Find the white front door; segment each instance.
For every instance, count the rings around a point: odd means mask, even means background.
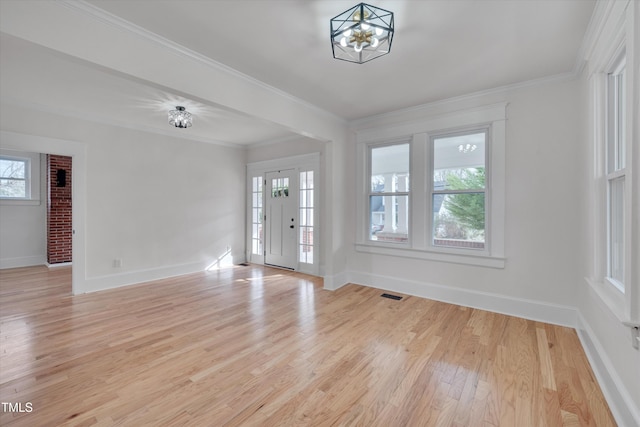
[[[296,171],[292,169],[266,173],[265,204],[265,264],[268,264],[291,269],[297,269],[297,235],[298,231],[297,218],[298,194],[297,190]]]

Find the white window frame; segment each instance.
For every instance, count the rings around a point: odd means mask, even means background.
[[[625,75],[626,57],[624,48],[617,55],[607,74],[606,95],[606,108],[605,113],[606,121],[605,162],[606,184],[607,192],[606,196],[607,226],[607,256],[605,281],[621,292],[625,293],[625,273],[624,269],[626,248],[624,230],[629,230],[626,219],[625,204],[626,196],[624,191],[626,180],[625,153],[626,149],[625,145],[626,141],[625,135],[626,113]],[[614,207],[612,188],[615,182],[622,182],[623,190],[618,205]],[[622,263],[622,280],[614,279],[613,266],[614,259]],[[622,228],[622,242],[616,241],[616,228]],[[616,217],[615,212],[619,213],[621,217]]]
[[[22,161],[26,163],[25,167],[26,197],[0,197],[0,205],[40,205],[41,156],[40,153],[23,152],[8,150],[0,150],[0,157],[4,159]]]
[[[385,193],[374,193],[371,189],[372,165],[372,149],[386,147],[397,145],[409,144],[409,159],[411,159],[412,151],[411,139],[406,138],[398,140],[381,143],[368,144],[367,147],[367,199],[367,229],[366,238],[368,242],[375,242],[375,244],[386,247],[395,248],[402,247],[407,248],[411,247],[411,229],[412,217],[411,208],[412,204],[411,195],[411,161],[409,168],[409,188],[402,192],[398,191]],[[407,196],[408,200],[407,202],[409,211],[407,223],[408,234],[406,242],[391,242],[375,241],[370,238],[371,217],[370,208],[370,196]]]
[[[356,135],[357,149],[357,196],[356,207],[358,220],[355,249],[360,252],[498,268],[505,268],[504,237],[505,209],[505,188],[506,102],[471,109],[436,115],[414,121],[393,125],[374,127],[358,131]],[[432,220],[429,183],[432,178],[432,155],[430,146],[431,136],[474,130],[475,129],[489,129],[485,165],[487,178],[485,207],[486,211],[485,250],[480,251],[466,248],[447,248],[430,244]],[[409,237],[407,245],[402,246],[369,240],[368,235],[369,160],[368,153],[369,146],[410,139],[411,160],[410,169],[410,190]]]
[[[0,179],[3,179],[15,181],[24,181],[24,189],[25,191],[24,196],[17,196],[13,197],[5,196],[0,195],[0,198],[12,200],[26,200],[30,199],[31,193],[31,160],[28,158],[17,157],[11,156],[0,156],[0,160],[5,160],[14,163],[22,163],[24,171],[24,178],[19,178],[0,176]]]
[[[429,209],[428,216],[428,242],[430,250],[439,251],[450,253],[473,254],[480,254],[484,256],[490,256],[491,233],[489,229],[491,216],[490,191],[489,182],[491,182],[491,167],[489,166],[488,155],[491,145],[491,126],[485,125],[463,129],[458,129],[430,135],[429,144],[428,181],[428,199],[427,201]],[[434,227],[433,220],[433,195],[438,193],[433,187],[434,163],[435,158],[434,151],[434,143],[435,139],[446,137],[472,134],[475,133],[485,133],[485,147],[484,158],[485,176],[486,182],[483,191],[485,198],[485,240],[483,249],[465,248],[459,249],[445,246],[435,245],[433,242],[434,238],[433,231]],[[448,193],[448,191],[443,191],[443,193]]]
[[[592,190],[589,195],[590,211],[590,224],[593,231],[591,243],[591,262],[592,270],[586,280],[592,290],[616,318],[623,324],[631,328],[632,343],[635,348],[640,347],[640,339],[637,334],[640,327],[640,289],[637,245],[632,244],[638,233],[638,227],[633,222],[634,214],[637,222],[638,185],[638,175],[633,173],[638,163],[637,152],[632,151],[633,139],[637,138],[639,127],[634,119],[638,113],[637,107],[633,102],[633,95],[638,93],[637,70],[630,66],[625,68],[626,97],[624,104],[626,119],[623,142],[626,155],[624,169],[610,172],[609,165],[611,158],[608,145],[610,128],[609,101],[610,74],[615,74],[623,64],[632,64],[637,63],[636,51],[626,44],[631,40],[631,47],[634,42],[630,34],[634,34],[633,8],[628,8],[625,13],[622,1],[614,19],[601,43],[596,44],[590,57],[588,56],[590,89],[593,161],[592,178]],[[609,189],[610,181],[620,176],[624,177],[624,207],[623,215],[625,239],[624,244],[624,288],[609,277],[610,266],[609,261],[610,216]]]

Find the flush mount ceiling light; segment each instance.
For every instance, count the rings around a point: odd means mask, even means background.
[[[180,106],[176,106],[175,110],[169,111],[168,116],[169,124],[174,126],[178,128],[187,128],[192,126],[193,119],[192,114],[186,111],[184,107]]]
[[[367,62],[390,52],[394,30],[394,16],[392,12],[363,3],[360,3],[330,20],[331,40],[334,58],[351,62],[360,63]]]

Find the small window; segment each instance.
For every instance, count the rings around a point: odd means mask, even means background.
[[[409,234],[409,187],[410,143],[402,143],[384,146],[370,146],[369,213],[369,239],[373,241],[392,243],[407,243]]]
[[[432,246],[473,249],[485,249],[486,209],[485,205],[486,195],[485,157],[487,136],[487,131],[476,131],[459,135],[440,136],[432,138],[433,161],[431,187],[432,223]]]
[[[0,159],[0,198],[7,199],[30,199],[31,195],[31,164],[30,159],[24,158],[1,156]]]

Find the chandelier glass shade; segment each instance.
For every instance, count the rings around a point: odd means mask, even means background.
[[[175,110],[169,111],[168,116],[169,124],[174,126],[178,128],[187,128],[192,126],[193,119],[192,114],[186,111],[185,107],[177,106]]]
[[[390,52],[394,31],[394,16],[392,12],[363,3],[361,3],[331,19],[330,25],[332,49],[334,58],[351,62],[360,63],[367,62]]]

